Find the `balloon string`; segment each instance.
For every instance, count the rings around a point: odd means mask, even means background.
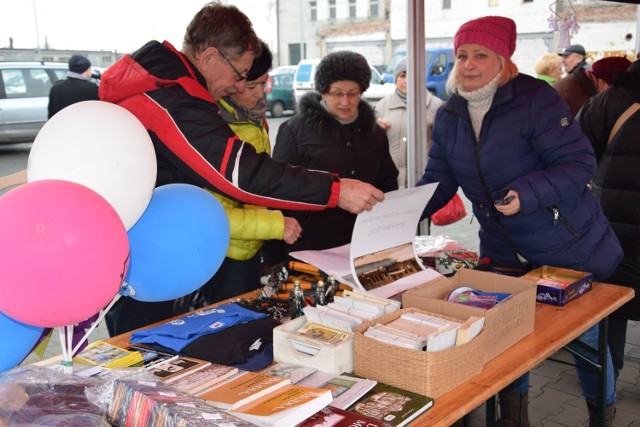
[[[88,337],[104,318],[107,313],[119,299],[121,296],[118,292],[114,297],[110,303],[101,311],[98,317],[92,324],[91,328],[87,330],[85,334],[76,345],[71,354],[75,355],[79,350],[81,346]]]
[[[71,350],[72,350],[73,346],[73,331],[74,327],[73,324],[71,325],[67,325],[66,328],[66,336],[67,340],[66,343],[67,349],[67,353],[69,357],[69,361],[73,362],[73,354]]]
[[[57,327],[56,328],[58,331],[61,345],[62,353],[62,360],[63,372],[69,374],[73,372],[72,364],[72,360],[68,352],[68,348],[66,345],[67,340],[65,336],[65,326]]]

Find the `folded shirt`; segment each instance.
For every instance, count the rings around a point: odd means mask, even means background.
[[[241,324],[236,325],[218,333],[201,336],[184,348],[181,354],[223,365],[233,365],[248,362],[254,355],[261,354],[273,341],[273,329],[281,323],[271,318],[264,318]],[[272,357],[272,353],[263,353],[268,357]]]
[[[202,309],[164,324],[151,328],[140,330],[133,333],[130,340],[133,343],[157,344],[180,353],[188,345],[200,337],[224,330],[235,325],[267,317],[265,313],[258,313],[244,308],[234,303],[230,303],[211,308]]]

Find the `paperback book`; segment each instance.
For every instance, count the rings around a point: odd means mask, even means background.
[[[130,351],[125,349],[108,343],[104,341],[95,341],[87,346],[84,350],[73,358],[74,362],[91,365],[96,365],[108,368],[121,367],[128,367],[132,366],[143,361],[143,356],[138,351]]]
[[[156,365],[151,370],[151,372],[162,381],[166,383],[171,383],[185,376],[205,368],[211,364],[211,362],[205,361],[198,359],[182,356],[181,356],[174,360]]]
[[[286,363],[276,363],[269,368],[261,372],[265,374],[278,376],[291,379],[291,383],[295,384],[312,374],[318,371],[316,368],[309,367]]]
[[[187,392],[191,394],[195,394],[230,377],[238,372],[238,368],[219,364],[211,363],[211,364],[199,370],[194,371],[172,382],[171,385],[176,388]]]
[[[376,381],[371,380],[354,376],[338,375],[322,372],[317,372],[299,382],[299,385],[327,389],[331,391],[333,399],[332,406],[342,409],[346,409],[359,399],[376,385]]]
[[[421,414],[433,406],[434,402],[433,398],[386,384],[378,382],[371,390],[355,403],[347,409],[348,411],[367,416],[389,423],[392,427],[398,427],[405,426]]]
[[[305,420],[332,402],[332,396],[329,390],[296,385],[286,385],[254,401],[230,411],[233,415],[261,426],[278,427],[291,427]]]
[[[328,405],[298,425],[297,427],[390,427],[390,424],[374,418],[337,408],[332,405]]]
[[[214,387],[197,394],[197,396],[205,400],[213,406],[229,410],[237,408],[258,399],[275,390],[290,384],[290,379],[257,372],[245,372],[245,373]]]

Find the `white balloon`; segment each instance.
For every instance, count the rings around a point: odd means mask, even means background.
[[[79,183],[94,190],[107,200],[116,210],[127,230],[137,222],[150,202],[154,190],[157,172],[156,158],[152,141],[145,128],[133,114],[118,105],[100,101],[83,101],[66,107],[47,121],[36,137],[30,152],[27,168],[27,178],[29,182],[46,179],[59,179]]]

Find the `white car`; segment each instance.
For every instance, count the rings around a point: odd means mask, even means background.
[[[314,81],[316,69],[321,59],[306,59],[299,62],[294,73],[294,93],[296,104],[298,104],[303,95],[310,91],[315,91],[315,83]],[[394,92],[396,88],[395,84],[386,82],[384,80],[380,74],[374,67],[370,66],[371,70],[371,79],[369,88],[363,93],[362,98],[371,104],[374,105],[385,96]]]

